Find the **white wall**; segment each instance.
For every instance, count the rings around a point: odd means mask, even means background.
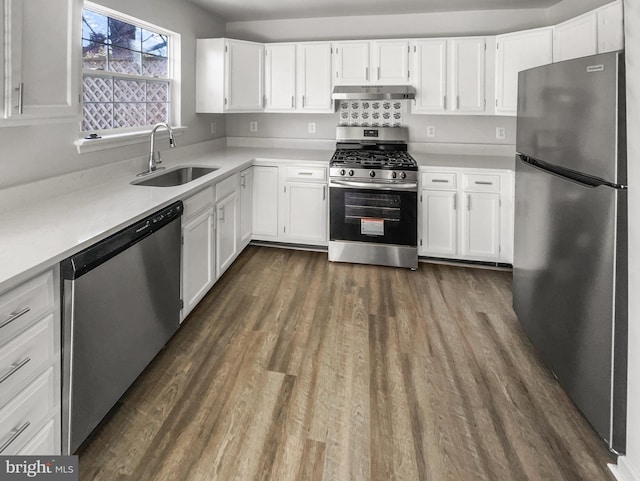
[[[149,147],[145,143],[96,153],[78,154],[73,142],[78,137],[78,126],[76,122],[26,127],[0,127],[0,189],[6,187],[101,165],[143,155]],[[195,38],[200,37],[224,36],[224,22],[188,2],[171,0],[153,0],[153,8],[149,8],[152,3],[127,0],[97,0],[98,3],[181,34],[182,50],[182,123],[190,128],[177,140],[181,146],[225,136],[225,121],[223,116],[205,115],[195,115]],[[216,119],[217,135],[210,134],[210,123]]]
[[[640,129],[640,2],[636,0],[624,0],[627,83],[628,180],[629,222],[629,333],[627,441],[626,456],[618,458],[619,472],[619,479],[627,481],[640,481],[640,349],[640,299],[638,295],[640,291],[640,138],[637,134]]]
[[[414,142],[449,143],[508,144],[515,145],[515,133],[516,117],[480,116],[412,115],[405,113],[403,120],[409,131],[409,141]],[[338,114],[292,114],[274,113],[250,114],[227,114],[227,135],[231,137],[255,137],[334,140],[336,127],[339,123]],[[507,137],[503,140],[496,140],[496,127],[505,127]],[[436,126],[436,135],[433,139],[426,136],[427,126]],[[258,132],[250,132],[249,125],[251,121],[258,121]],[[308,125],[311,121],[316,124],[316,134],[308,134]]]

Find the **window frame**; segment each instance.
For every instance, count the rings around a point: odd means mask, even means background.
[[[81,118],[79,124],[79,142],[75,142],[79,149],[86,142],[94,142],[103,138],[113,140],[150,132],[153,126],[152,124],[130,127],[122,127],[98,130],[82,130],[84,119],[84,75],[106,77],[116,79],[169,82],[169,117],[171,125],[177,127],[181,125],[180,115],[181,111],[180,105],[181,95],[181,61],[180,57],[181,47],[181,39],[178,33],[138,18],[89,1],[83,1],[82,12],[87,9],[101,15],[107,16],[159,34],[167,36],[167,78],[151,77],[140,75],[114,72],[107,70],[97,70],[84,68],[81,52],[80,79],[81,91],[80,95],[81,105]],[[88,134],[98,134],[98,139],[85,139]],[[79,28],[83,28],[81,23]]]

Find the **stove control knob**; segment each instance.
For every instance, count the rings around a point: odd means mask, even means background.
[[[391,174],[391,176],[394,180],[395,179],[397,178],[397,174],[394,170]]]
[[[369,176],[371,177],[375,177],[375,172],[376,171],[372,170],[369,172]]]
[[[354,170],[349,170],[348,174],[350,175],[348,176],[353,176],[354,174]]]
[[[403,180],[404,179],[406,178],[406,174],[405,172],[401,172],[400,176]]]
[[[341,169],[340,171],[340,175],[343,176],[344,176],[346,172],[345,169]]]

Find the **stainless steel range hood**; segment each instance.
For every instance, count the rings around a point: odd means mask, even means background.
[[[338,100],[380,100],[403,99],[415,99],[415,90],[412,86],[400,85],[368,86],[343,85],[334,87],[331,99]]]

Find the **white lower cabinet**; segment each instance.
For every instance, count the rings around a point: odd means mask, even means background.
[[[0,455],[28,454],[33,455],[61,455],[61,430],[60,415],[61,383],[60,308],[59,272],[56,267],[0,295]]]
[[[421,187],[419,211],[419,256],[504,263],[512,263],[513,225],[513,173],[509,171],[498,171],[479,169],[468,171],[464,169],[431,169],[421,171]]]
[[[236,258],[238,253],[237,230],[238,206],[238,200],[237,193],[234,192],[217,203],[216,253],[216,271],[217,277],[221,276]]]
[[[480,260],[486,259],[491,260],[500,260],[500,195],[495,193],[464,192],[465,208],[463,212],[462,256]]]
[[[285,243],[322,246],[327,245],[328,203],[327,168],[322,166],[292,163],[275,166],[254,166],[253,191],[253,238],[257,240]]]
[[[239,177],[239,209],[240,213],[238,243],[241,251],[250,241],[252,236],[253,208],[253,166],[240,172]]]
[[[444,191],[425,189],[421,192],[422,220],[420,235],[420,249],[422,255],[437,256],[457,256],[457,191]]]
[[[181,297],[183,305],[181,315],[182,322],[213,285],[215,281],[215,234],[214,187],[210,186],[184,200],[184,211],[182,219],[182,290]]]
[[[213,205],[195,217],[184,224],[182,230],[183,245],[182,250],[182,280],[183,319],[195,306],[212,286],[215,280],[215,215]]]
[[[285,183],[286,218],[283,233],[285,237],[296,240],[302,243],[323,244],[327,242],[327,220],[328,214],[327,187],[326,183],[294,182],[289,181]]]

